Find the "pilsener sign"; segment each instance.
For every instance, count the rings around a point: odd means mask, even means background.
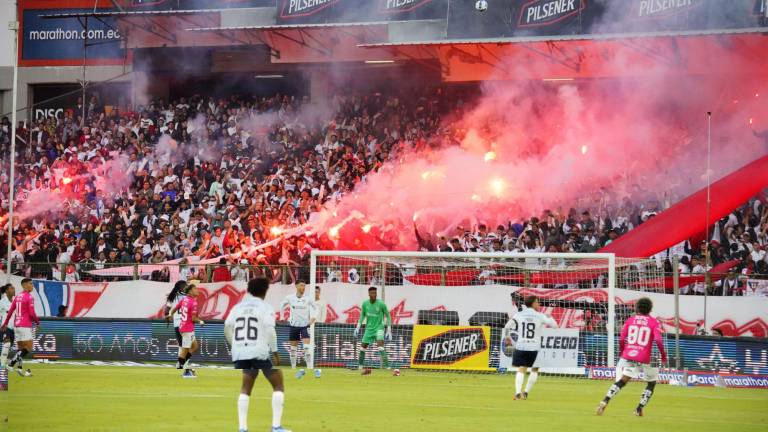
[[[445,326],[415,325],[413,333],[411,368],[445,369],[460,370],[489,370],[490,327],[464,326]]]

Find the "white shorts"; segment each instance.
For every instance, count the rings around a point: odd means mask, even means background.
[[[658,381],[658,368],[653,367],[649,364],[639,363],[621,358],[618,363],[616,370],[616,379],[618,380],[622,375],[627,376],[633,379],[640,379],[646,382]]]
[[[17,342],[29,341],[33,340],[32,328],[28,327],[16,327],[14,330],[15,334],[15,338]]]
[[[192,348],[192,346],[196,339],[195,337],[195,333],[193,332],[183,332],[181,333],[182,337],[182,348],[188,349]]]

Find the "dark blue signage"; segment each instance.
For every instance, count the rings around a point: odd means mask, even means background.
[[[87,28],[84,27],[85,18],[61,18],[51,19],[42,18],[41,15],[63,13],[85,13],[93,10],[67,9],[24,9],[22,28],[23,35],[21,60],[82,60],[85,51],[87,60],[102,59],[119,59],[124,57],[124,52],[120,34],[114,18],[87,18]]]

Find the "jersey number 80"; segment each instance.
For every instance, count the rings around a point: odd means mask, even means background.
[[[646,346],[650,340],[651,330],[647,327],[641,327],[633,325],[628,326],[627,344]]]
[[[252,317],[246,318],[242,317],[236,319],[235,323],[236,322],[234,334],[234,339],[237,341],[241,341],[246,340],[253,341],[257,340],[258,336],[258,332],[257,325],[258,321],[257,318]]]

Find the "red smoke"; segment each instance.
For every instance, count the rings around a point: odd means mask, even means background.
[[[717,76],[701,78],[667,74],[663,71],[649,71],[640,77],[573,83],[568,85],[534,82],[488,82],[478,103],[461,117],[446,123],[461,146],[445,144],[437,150],[415,152],[406,144],[401,156],[365,181],[317,220],[321,231],[331,230],[331,237],[340,237],[338,248],[360,248],[363,243],[374,249],[414,249],[413,221],[430,233],[453,236],[457,226],[468,222],[495,225],[538,215],[545,209],[590,208],[597,211],[615,209],[626,198],[639,205],[656,199],[666,207],[706,184],[707,111],[713,111],[712,172],[713,181],[766,152],[749,127],[768,127],[768,110],[759,104],[760,80],[741,77]],[[342,226],[349,225],[352,212],[362,216],[352,218],[359,228],[346,236]],[[372,228],[367,235],[359,226],[380,227],[373,242],[360,239],[375,236]],[[756,119],[745,125],[744,118]]]

